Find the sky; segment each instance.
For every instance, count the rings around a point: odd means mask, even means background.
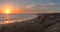
[[[20,10],[21,8],[21,12],[22,11],[25,13],[60,13],[60,0],[0,0],[0,7],[6,4],[8,5],[12,5],[19,8]]]

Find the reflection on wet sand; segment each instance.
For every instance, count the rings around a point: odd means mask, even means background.
[[[27,18],[26,16],[24,17],[17,15],[19,16],[12,15],[14,16],[8,15],[4,15],[0,17],[1,18],[3,19],[0,19],[0,24],[7,24],[11,23],[20,22],[25,20],[29,20],[37,17],[35,16],[36,17],[31,17]],[[24,15],[23,14],[23,16],[24,16]],[[20,19],[20,17],[21,17],[21,18]]]
[[[7,24],[15,22],[11,20],[10,21],[8,20],[9,21],[4,21],[2,22],[1,20],[0,24]]]
[[[12,20],[10,20],[10,15],[5,15],[5,17],[3,21],[0,21],[0,24],[4,24],[13,23],[15,22]]]

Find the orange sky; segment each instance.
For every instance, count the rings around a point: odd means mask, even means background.
[[[14,6],[12,5],[3,5],[0,9],[0,14],[6,14],[4,12],[9,9],[10,13],[10,14],[14,14],[23,13],[22,9]]]

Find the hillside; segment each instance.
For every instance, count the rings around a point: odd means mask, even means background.
[[[34,19],[26,20],[21,22],[15,22],[16,23],[6,24],[6,25],[0,25],[0,32],[58,32],[60,28],[60,25],[59,24],[60,24],[59,20],[60,21],[60,13],[49,13],[49,14],[37,14],[38,15],[37,18]],[[56,27],[59,28],[59,29],[53,29],[56,28]],[[53,28],[53,27],[55,27]]]

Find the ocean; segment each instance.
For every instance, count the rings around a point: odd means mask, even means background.
[[[0,14],[0,24],[6,24],[10,23],[19,22],[26,20],[32,19],[37,17],[37,15],[33,14],[12,14],[6,15],[8,14],[3,15],[5,14]]]

